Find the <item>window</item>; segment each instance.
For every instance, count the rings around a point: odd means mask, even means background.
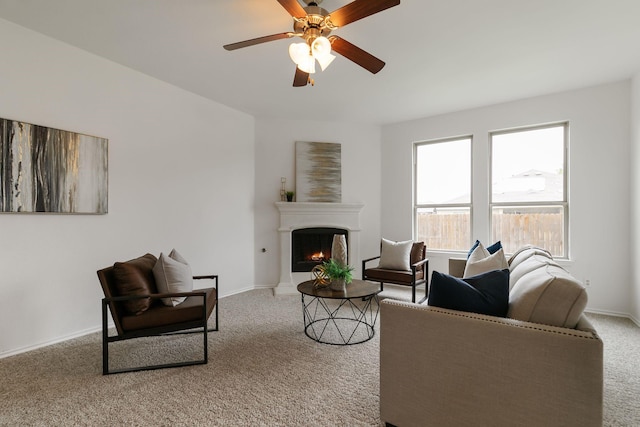
[[[567,257],[567,229],[568,209],[566,184],[567,170],[566,153],[568,134],[568,123],[547,126],[497,132],[490,134],[491,148],[491,197],[490,201],[492,232],[493,241],[500,240],[507,253],[512,253],[520,246],[530,244],[542,247],[550,251],[554,256]]]
[[[414,147],[414,177],[415,181],[414,208],[414,228],[417,241],[424,241],[429,250],[467,250],[470,244],[471,228],[471,136],[451,139],[417,143]]]

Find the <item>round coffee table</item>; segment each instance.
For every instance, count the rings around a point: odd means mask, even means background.
[[[316,288],[313,279],[299,284],[297,288],[301,295],[304,327],[305,334],[316,342],[335,345],[349,345],[362,343],[371,339],[375,334],[374,328],[379,312],[379,304],[378,295],[381,291],[379,285],[360,280],[354,280],[342,290],[334,290],[328,287]]]

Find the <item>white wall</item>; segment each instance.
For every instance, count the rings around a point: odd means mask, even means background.
[[[0,19],[0,39],[10,41],[3,50],[0,71],[0,117],[109,138],[109,213],[105,215],[0,214],[0,357],[9,354],[76,335],[99,327],[102,295],[96,273],[100,268],[150,252],[156,255],[177,248],[190,263],[195,274],[219,273],[222,296],[252,287],[254,266],[246,261],[246,253],[253,251],[254,119],[249,116]]]
[[[630,288],[629,250],[640,246],[640,230],[629,238],[631,175],[628,157],[633,153],[632,165],[640,164],[640,75],[633,80],[633,122],[630,118],[629,81],[382,127],[349,123],[255,119],[249,116],[0,19],[0,38],[12,41],[5,46],[0,71],[1,117],[109,138],[110,199],[108,215],[52,215],[0,214],[0,357],[98,329],[101,293],[95,270],[149,252],[157,254],[175,247],[189,260],[195,273],[219,273],[222,296],[261,286],[274,286],[279,280],[278,212],[273,203],[279,199],[280,177],[286,176],[289,190],[295,185],[295,141],[321,141],[342,143],[343,202],[364,202],[360,253],[363,258],[378,254],[380,235],[398,240],[411,238],[411,146],[414,141],[465,134],[474,134],[474,202],[486,202],[488,173],[487,135],[490,130],[562,120],[571,120],[571,269],[578,278],[591,280],[589,309],[618,313],[630,313],[640,319],[640,273],[635,272],[634,288]],[[634,175],[634,215],[640,212],[640,176]],[[486,240],[484,216],[476,212],[477,237]],[[446,258],[431,254],[432,266],[446,272]],[[253,254],[254,263],[247,262],[247,254]],[[632,152],[630,126],[634,128]],[[633,260],[640,258],[636,249]]]
[[[473,202],[478,206],[486,206],[488,202],[489,152],[488,133],[494,130],[568,120],[570,124],[570,189],[570,262],[565,265],[580,280],[590,279],[588,309],[623,314],[629,314],[630,274],[629,258],[630,244],[630,163],[630,81],[611,84],[470,110],[382,127],[382,235],[395,239],[408,239],[412,237],[412,143],[431,139],[473,134]],[[472,236],[488,242],[488,211],[476,209],[474,213],[475,228]],[[431,268],[446,272],[449,254],[431,254]]]
[[[631,103],[631,154],[630,158],[631,166],[631,184],[632,188],[631,195],[631,248],[630,264],[632,269],[632,273],[630,305],[630,314],[636,323],[640,325],[640,172],[639,168],[640,164],[640,72],[632,78]]]
[[[254,255],[257,286],[272,287],[279,283],[279,236],[277,230],[279,226],[279,215],[274,203],[279,200],[280,181],[281,177],[287,178],[287,190],[295,190],[295,141],[333,142],[341,144],[342,158],[342,201],[346,203],[365,203],[361,215],[361,228],[360,255],[364,257],[375,256],[379,251],[380,229],[380,128],[377,126],[330,122],[260,119],[256,120],[256,183],[255,250]],[[356,278],[360,273],[360,260],[356,264]],[[266,252],[261,252],[262,248],[266,248]]]

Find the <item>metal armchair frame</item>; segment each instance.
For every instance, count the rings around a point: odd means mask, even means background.
[[[380,255],[370,258],[362,260],[362,280],[374,281],[380,283],[381,290],[384,290],[384,283],[399,284],[397,285],[411,286],[412,290],[412,302],[416,302],[416,287],[425,284],[425,296],[418,302],[420,303],[424,302],[428,296],[428,286],[427,282],[428,272],[428,266],[429,260],[426,256],[426,247],[422,247],[422,259],[414,264],[410,265],[410,274],[407,270],[406,275],[409,280],[396,280],[389,278],[382,278],[368,275],[366,267],[367,263],[380,258]],[[417,280],[417,272],[422,270],[422,278]],[[373,270],[384,270],[374,268]]]
[[[218,275],[193,276],[193,280],[210,279],[214,281],[214,288],[196,290],[192,292],[169,293],[131,296],[113,296],[111,291],[112,277],[112,266],[97,272],[106,295],[102,300],[102,343],[103,375],[178,367],[195,365],[208,363],[208,332],[219,331],[218,302]],[[115,342],[138,338],[176,334],[193,334],[202,332],[203,342],[203,355],[201,359],[172,363],[158,364],[111,370],[109,366],[109,344]],[[123,309],[119,306],[125,301],[146,298],[156,299],[181,296],[202,299],[202,308],[201,315],[196,319],[169,324],[125,330],[122,324]],[[108,316],[110,310],[118,334],[109,336]],[[215,327],[210,330],[207,323],[214,311],[215,313]],[[211,311],[208,310],[211,301],[207,304],[207,294],[210,294],[209,298],[215,298],[215,305]]]

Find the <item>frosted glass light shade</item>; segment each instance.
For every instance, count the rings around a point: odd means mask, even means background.
[[[335,56],[331,54],[331,43],[326,37],[322,36],[317,38],[312,42],[311,47],[311,51],[313,55],[318,61],[320,65],[323,72],[335,58]]]
[[[329,65],[336,57],[336,56],[329,53],[327,54],[321,57],[316,57],[321,68],[323,72]]]
[[[304,59],[300,61],[297,65],[300,70],[307,73],[311,74],[315,73],[315,58],[310,54],[308,54]]]
[[[305,60],[309,55],[309,49],[307,43],[292,43],[289,47],[289,53],[290,57],[294,63],[298,65]]]
[[[331,50],[331,43],[326,37],[322,36],[316,38],[311,45],[311,50],[315,58],[326,56],[324,55],[330,54]]]

